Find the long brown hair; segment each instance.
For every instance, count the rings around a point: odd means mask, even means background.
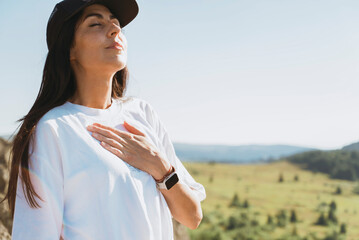
[[[36,125],[43,115],[53,108],[64,104],[69,98],[73,96],[76,90],[76,81],[75,76],[70,64],[70,48],[73,46],[74,36],[76,29],[76,24],[83,12],[83,10],[64,23],[60,31],[59,36],[54,45],[48,52],[43,71],[42,80],[38,95],[28,114],[16,121],[22,123],[19,130],[13,138],[12,143],[12,147],[10,153],[10,175],[6,197],[0,203],[7,199],[12,219],[14,216],[16,193],[18,176],[21,180],[22,188],[26,194],[26,198],[28,203],[32,208],[36,208],[40,207],[33,196],[35,195],[42,200],[38,194],[34,190],[29,175],[29,144],[35,129]],[[129,74],[127,66],[115,73],[112,83],[112,90],[111,97],[117,99],[123,97],[125,92]],[[18,174],[21,165],[21,175]]]

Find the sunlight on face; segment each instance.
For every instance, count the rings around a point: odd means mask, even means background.
[[[99,71],[117,72],[126,66],[127,60],[127,41],[121,30],[119,20],[111,13],[107,7],[99,4],[93,4],[84,9],[84,11],[77,24],[76,27],[74,39],[74,46],[70,51],[70,57],[71,65],[75,68],[81,69],[88,72],[101,70]],[[120,46],[114,47],[110,47],[117,41],[123,48],[122,50]]]

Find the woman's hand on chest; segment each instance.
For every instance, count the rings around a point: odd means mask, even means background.
[[[91,132],[93,137],[100,141],[103,147],[131,165],[150,174],[154,179],[160,179],[167,173],[171,166],[169,162],[165,160],[163,156],[154,145],[150,143],[146,137],[146,135],[130,124],[124,121],[124,127],[130,132],[127,132],[116,129],[97,123],[87,126],[87,130]]]

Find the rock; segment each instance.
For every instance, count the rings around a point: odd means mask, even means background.
[[[9,178],[9,156],[11,147],[11,143],[1,138],[0,139],[0,193],[4,193],[6,189],[6,186],[8,182]]]
[[[1,235],[4,228],[9,235],[10,235],[12,229],[12,221],[9,210],[7,201],[5,201],[0,204],[0,223],[3,228],[1,228],[0,233],[0,237]],[[2,200],[5,196],[5,194],[0,194],[0,199]],[[2,240],[1,236],[0,239],[1,240]]]
[[[11,240],[11,236],[10,235],[6,228],[5,228],[1,222],[0,223],[0,240]]]
[[[8,166],[9,162],[8,161],[8,155],[10,151],[11,145],[11,143],[0,137],[0,165],[3,165]]]
[[[174,219],[172,219],[173,225],[174,236],[174,240],[190,240],[190,239],[189,235],[187,231],[187,227],[183,225]]]
[[[9,179],[9,156],[11,145],[11,143],[1,138],[0,139],[0,200],[3,200],[5,196],[5,191],[7,190],[7,186]],[[12,220],[10,214],[10,212],[8,206],[7,201],[5,201],[0,204],[0,240],[7,239],[11,239],[10,233],[11,233],[12,224]]]

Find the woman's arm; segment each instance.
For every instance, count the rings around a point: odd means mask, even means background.
[[[171,212],[173,217],[179,222],[191,229],[196,229],[199,225],[201,221],[203,216],[200,202],[196,196],[190,188],[186,184],[182,184],[179,180],[170,190],[164,189],[160,189],[160,190],[164,197]]]
[[[173,187],[168,190],[166,189],[159,189],[163,195],[165,199],[173,217],[179,222],[191,229],[196,229],[199,225],[201,221],[203,216],[200,201],[188,185],[184,184],[181,178],[183,176],[179,175],[179,180]],[[158,160],[157,162],[159,166],[155,168],[163,170],[155,176],[153,175],[154,179],[161,179],[168,171],[164,169],[170,169],[171,167],[168,161],[164,160],[161,154],[157,153]]]

